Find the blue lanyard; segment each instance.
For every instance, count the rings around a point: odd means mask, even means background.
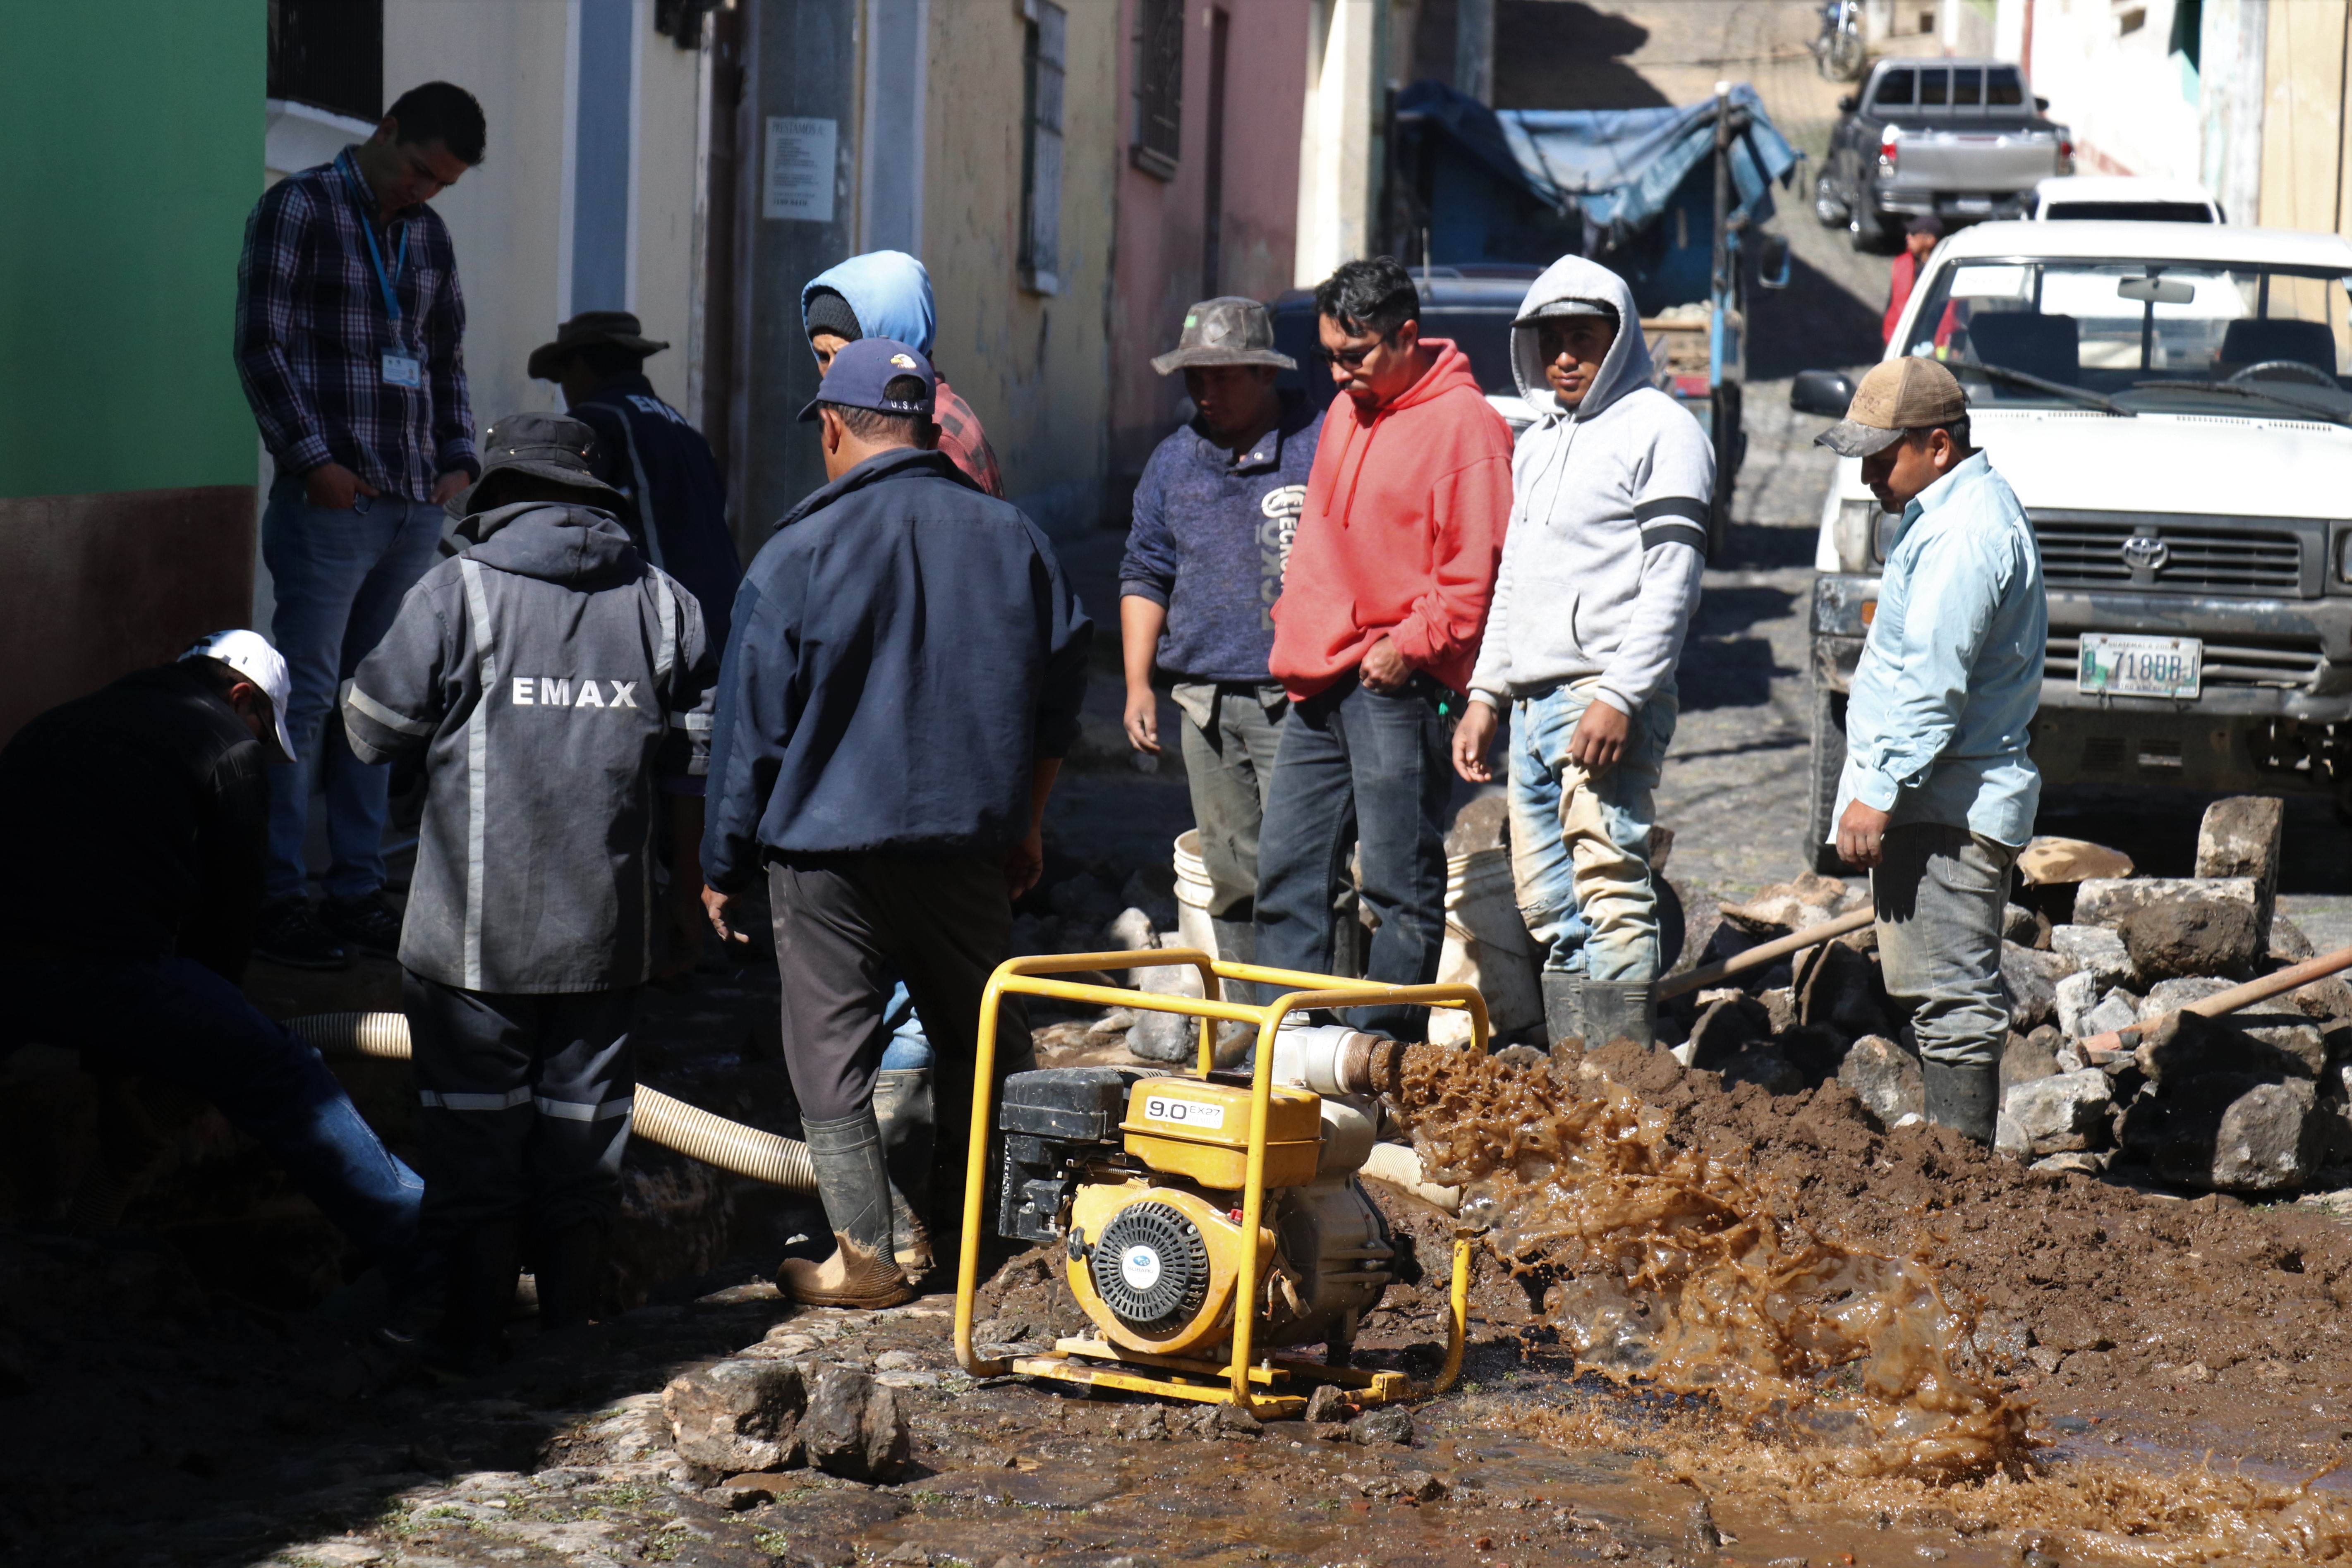
[[[400,327],[402,313],[392,282],[404,268],[410,231],[404,224],[399,247],[388,276],[373,230],[371,207],[372,195],[365,185],[348,166],[345,173],[354,183],[361,203],[361,227],[370,260],[387,310],[390,323],[395,342],[401,342]]]

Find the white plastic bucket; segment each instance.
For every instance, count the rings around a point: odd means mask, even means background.
[[[1179,945],[1193,948],[1216,955],[1217,948],[1209,909],[1213,893],[1201,849],[1198,829],[1189,829],[1176,838],[1173,848],[1174,892],[1177,905]]]
[[[1538,951],[1518,910],[1508,851],[1498,847],[1448,858],[1445,936],[1436,978],[1439,984],[1466,984],[1478,988],[1487,1005],[1491,1037],[1501,1037],[1543,1020]],[[1433,1044],[1467,1046],[1474,1033],[1469,1014],[1458,1009],[1432,1009],[1427,1029]]]

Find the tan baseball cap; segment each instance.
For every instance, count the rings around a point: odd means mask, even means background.
[[[1816,442],[1844,457],[1863,458],[1885,448],[1908,431],[1948,425],[1967,416],[1969,405],[1958,382],[1944,365],[1930,357],[1908,356],[1879,363],[1865,375],[1852,400],[1845,418],[1816,437]]]

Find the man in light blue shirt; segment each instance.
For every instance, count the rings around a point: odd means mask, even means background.
[[[1902,513],[1847,710],[1848,753],[1838,793],[1836,846],[1848,863],[1872,870],[1881,957],[1888,993],[1913,1006],[1929,1121],[1990,1143],[1998,1110],[1998,1062],[2011,1018],[2000,967],[2002,917],[2015,858],[2032,832],[2041,777],[2027,751],[2042,681],[2048,618],[2037,545],[2021,505],[1982,453],[1970,449],[1967,402],[1952,374],[1931,358],[1909,357],[1881,363],[1864,379],[1845,419],[1818,438],[1836,452],[1863,459],[1863,479],[1886,510]]]

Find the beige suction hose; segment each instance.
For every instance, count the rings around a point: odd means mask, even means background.
[[[635,1091],[632,1127],[634,1133],[668,1149],[726,1171],[792,1191],[814,1191],[814,1174],[806,1145],[729,1121],[640,1084]],[[389,1012],[336,1012],[287,1019],[286,1027],[327,1056],[359,1055],[405,1061],[412,1054],[406,1016]]]

